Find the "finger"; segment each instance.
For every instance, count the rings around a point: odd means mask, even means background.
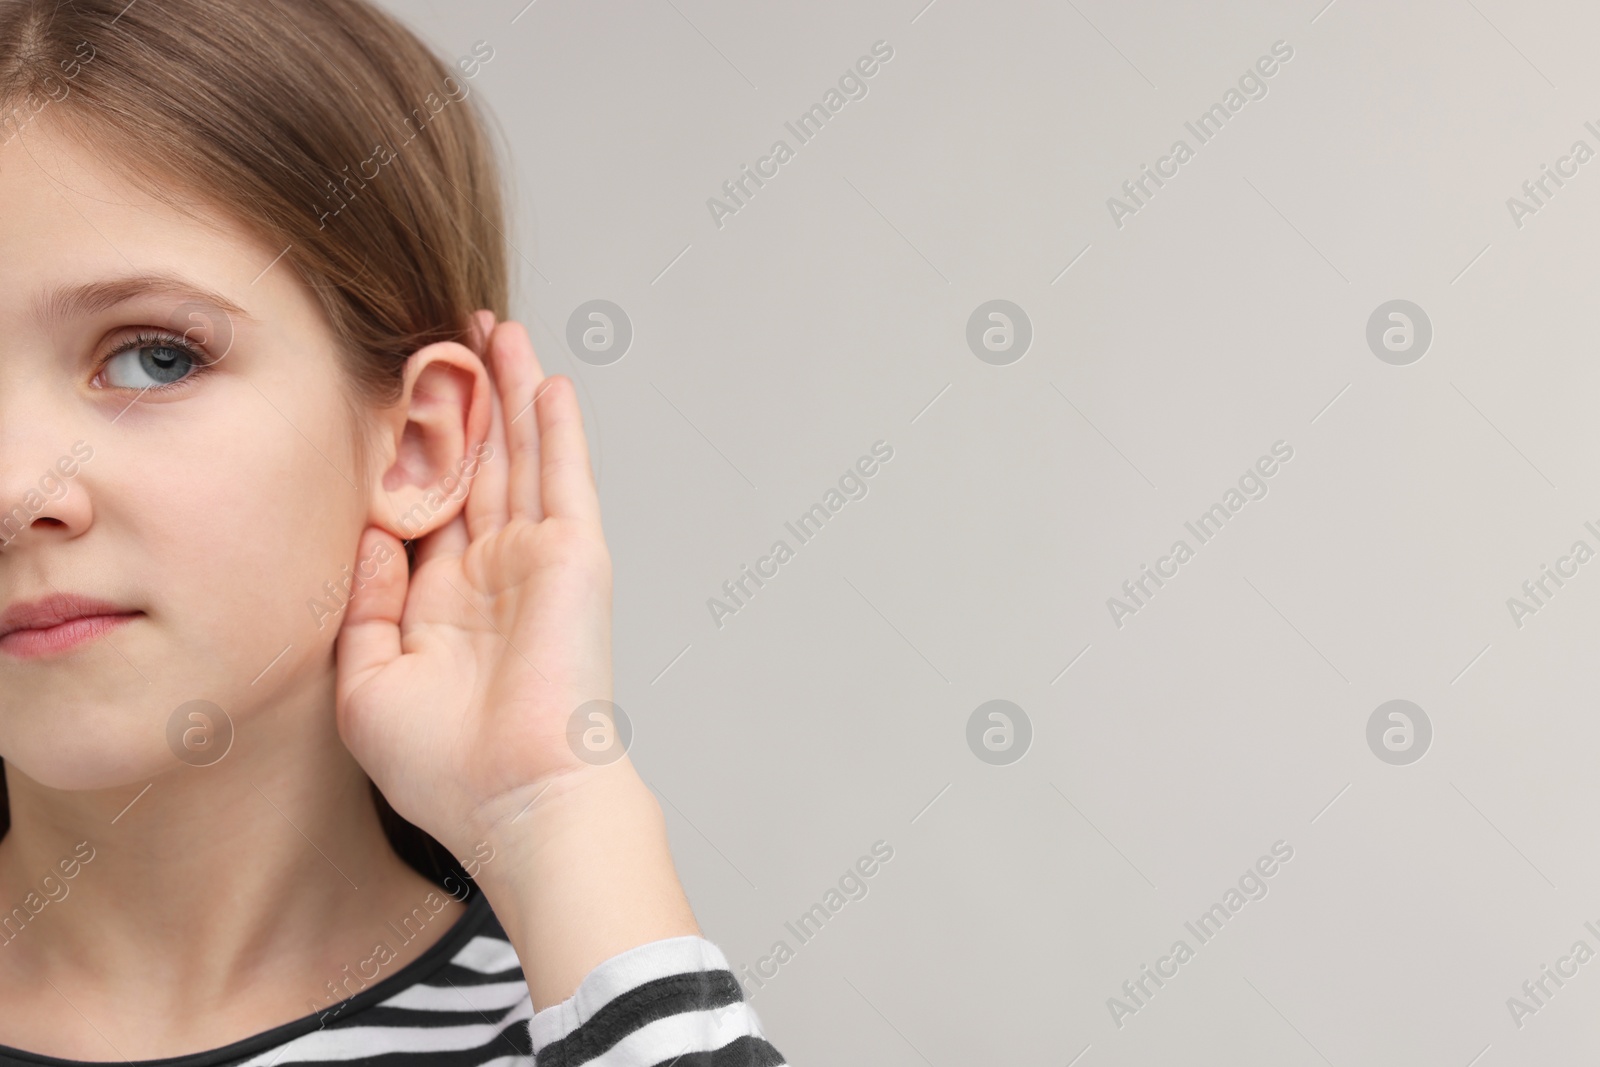
[[[458,557],[465,553],[470,543],[467,522],[463,514],[457,514],[450,522],[420,539],[417,543],[415,557],[417,570],[434,558],[449,557]]]
[[[466,344],[473,352],[483,358],[486,354],[488,342],[496,325],[494,312],[484,309],[473,313],[470,319]]]
[[[542,459],[541,468],[542,500],[546,514],[600,523],[600,507],[597,487],[593,476],[581,412],[574,382],[564,374],[548,379],[549,387],[542,390],[537,406],[540,426]]]
[[[507,421],[505,429],[509,471],[507,502],[510,517],[522,517],[538,523],[544,517],[540,489],[540,421],[535,409],[536,394],[543,389],[544,378],[525,328],[520,323],[508,322],[498,327],[490,346],[496,374],[502,384]]]
[[[509,477],[505,427],[504,398],[505,383],[495,371],[492,359],[485,358],[491,382],[490,427],[485,442],[490,448],[479,464],[477,473],[471,484],[465,507],[465,524],[470,541],[493,534],[504,527],[508,519],[507,492]],[[486,350],[494,345],[492,339],[485,342]]]
[[[371,560],[377,567],[376,574],[368,580],[358,565],[358,581],[336,640],[338,698],[340,703],[371,674],[401,656],[401,636],[399,624],[403,611],[409,582],[405,550],[400,541],[381,529],[369,526],[360,538],[357,559],[363,561]]]

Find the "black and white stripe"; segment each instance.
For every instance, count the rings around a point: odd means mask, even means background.
[[[605,962],[589,975],[572,999],[536,1014],[514,949],[480,891],[447,935],[400,971],[337,1006],[219,1049],[161,1062],[166,1067],[287,1067],[291,1065],[385,1067],[778,1067],[786,1062],[765,1038],[722,953],[707,941],[694,937],[675,938],[638,947]],[[0,1067],[68,1067],[83,1064],[0,1046]]]
[[[759,1020],[745,1000],[723,954],[709,942],[697,937],[680,937],[641,946],[608,960],[588,976],[570,1000],[539,1013],[532,1021],[531,1034],[540,1067],[575,1067],[585,1064],[626,1067],[778,1067],[786,1061],[762,1035]]]

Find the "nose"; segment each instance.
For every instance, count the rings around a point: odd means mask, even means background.
[[[87,528],[91,513],[89,497],[80,479],[85,465],[93,459],[95,449],[87,439],[69,440],[36,417],[0,419],[0,553],[13,553],[29,541],[44,538],[77,536]]]
[[[95,446],[105,444],[109,426],[96,421],[71,388],[75,381],[68,373],[79,365],[65,356],[50,334],[37,331],[30,321],[5,314],[9,307],[0,312],[0,415],[0,553],[13,556],[31,542],[70,539],[86,531],[91,517],[90,496],[84,483],[84,466],[95,457]]]

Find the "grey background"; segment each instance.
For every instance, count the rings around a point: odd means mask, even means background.
[[[1586,4],[1497,0],[978,3],[973,0],[790,3],[389,0],[447,58],[487,40],[497,54],[472,85],[503,125],[517,181],[518,310],[550,372],[575,376],[586,407],[616,571],[617,699],[634,721],[636,764],[663,799],[680,868],[705,930],[739,968],[756,963],[876,840],[895,857],[753,996],[769,1035],[795,1064],[1549,1064],[1600,1052],[1600,960],[1591,961],[1519,1029],[1505,1002],[1600,921],[1596,710],[1589,659],[1600,618],[1600,560],[1590,563],[1519,629],[1505,602],[1600,519],[1594,283],[1600,158],[1516,227],[1505,202],[1600,120],[1597,10]],[[715,227],[705,201],[756,157],[880,38],[895,58],[734,217]],[[1280,439],[1295,456],[1136,616],[1117,629],[1105,604]],[[1278,39],[1295,51],[1253,100],[1120,230],[1105,202],[1160,155]],[[895,454],[826,528],[719,630],[706,606],[881,438]],[[1411,366],[1382,363],[1365,345],[1368,315],[1391,299],[1414,300],[1432,318],[1433,346]],[[567,351],[567,317],[592,298],[623,306],[636,333],[625,359],[593,368]],[[1007,767],[980,762],[965,742],[972,710],[994,698],[1015,701],[1032,720],[1031,749]],[[992,367],[966,347],[967,316],[993,298],[1024,307],[1035,335],[1023,360]],[[1401,697],[1426,709],[1434,739],[1421,761],[1394,767],[1366,747],[1373,709]],[[1295,857],[1204,947],[1184,930],[1280,839]],[[1106,1002],[1181,937],[1197,954],[1119,1029]]]

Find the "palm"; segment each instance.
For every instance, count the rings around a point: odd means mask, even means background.
[[[502,403],[497,403],[489,440],[496,448],[473,483],[463,513],[419,542],[414,575],[392,560],[353,601],[338,640],[338,726],[346,744],[398,813],[450,846],[535,796],[559,776],[588,768],[567,742],[567,722],[580,703],[611,697],[610,630],[610,570],[575,397],[568,382],[540,390],[535,412],[525,410],[542,378],[524,333],[507,325],[496,330],[489,346]],[[399,540],[373,527],[363,537],[363,553],[387,538],[401,559]]]

